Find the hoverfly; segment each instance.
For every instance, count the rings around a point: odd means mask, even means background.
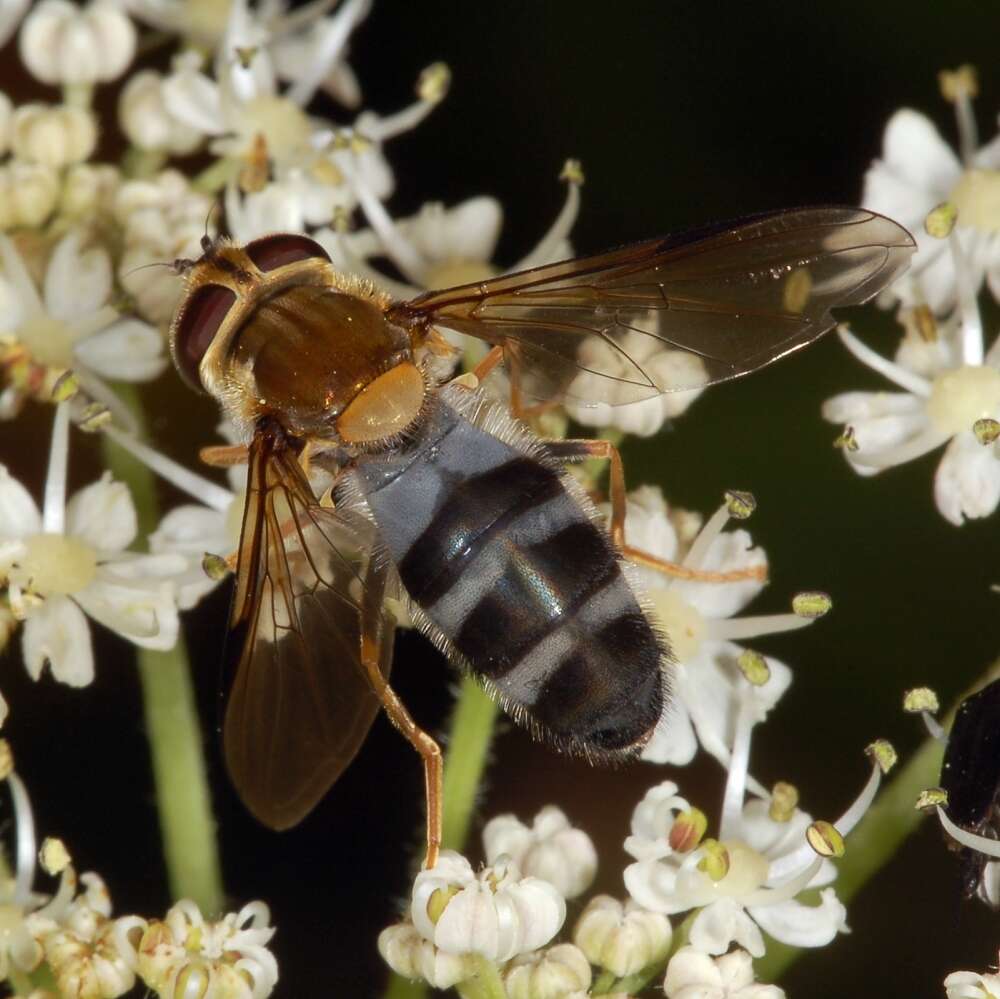
[[[952,821],[974,833],[992,837],[1000,837],[1000,680],[995,680],[981,690],[965,699],[958,709],[949,735],[939,782],[948,795],[946,811]],[[987,904],[996,909],[995,898],[991,898],[984,876],[989,859],[986,855],[950,840],[949,844],[959,853],[962,892],[967,899],[977,895]]]
[[[380,705],[423,758],[427,798],[427,865],[433,866],[440,841],[441,754],[435,742],[418,728],[388,683],[394,625],[383,604],[388,596],[404,596],[414,621],[451,661],[479,678],[515,720],[560,749],[596,760],[634,756],[655,730],[669,693],[670,651],[650,620],[624,559],[624,481],[618,452],[605,441],[541,441],[503,406],[461,380],[438,385],[423,359],[447,347],[439,327],[483,340],[492,348],[475,372],[477,383],[502,361],[516,411],[526,398],[552,403],[578,394],[581,370],[588,373],[586,402],[633,402],[678,388],[694,388],[741,376],[804,346],[835,324],[829,310],[870,300],[903,270],[915,245],[904,228],[867,210],[833,207],[772,213],[394,302],[369,283],[336,272],[322,246],[302,234],[271,234],[242,246],[205,240],[200,260],[179,262],[187,275],[186,296],[170,330],[174,361],[185,380],[216,398],[247,441],[248,485],[231,618],[232,680],[222,735],[227,766],[241,797],[258,819],[277,830],[296,824],[310,811],[355,756]],[[562,465],[594,454],[610,459],[612,513],[610,533]],[[697,373],[680,384],[662,384],[632,355],[637,341],[649,352],[680,351]],[[323,468],[334,476],[324,503],[315,498],[305,468]]]

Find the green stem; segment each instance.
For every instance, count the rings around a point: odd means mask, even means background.
[[[456,990],[463,999],[506,999],[506,991],[496,964],[481,957],[471,958],[476,967],[475,974],[469,979],[456,985]]]
[[[458,700],[452,717],[444,766],[442,838],[442,847],[462,851],[466,841],[491,743],[495,719],[498,711],[497,705],[473,679],[463,676]]]
[[[389,982],[382,999],[424,999],[428,994],[428,987],[425,982],[418,980],[411,980],[403,977],[393,972],[390,976]]]
[[[936,739],[928,738],[891,781],[884,786],[875,802],[849,836],[845,855],[837,862],[838,874],[835,884],[838,897],[846,904],[895,855],[903,841],[915,830],[926,816],[914,806],[920,791],[938,784],[945,745]],[[766,955],[755,963],[757,977],[761,982],[772,983],[803,953],[802,949],[780,943],[769,938]],[[998,662],[960,698],[959,703],[967,696],[997,678],[1000,667]],[[957,703],[942,721],[943,728],[950,730]]]
[[[138,664],[144,704],[144,713],[154,776],[161,832],[171,894],[175,899],[191,898],[207,915],[221,913],[224,901],[222,877],[203,752],[202,733],[195,702],[186,649],[182,635],[169,653],[138,648]],[[103,439],[109,468],[115,477],[129,485],[137,509],[141,535],[146,538],[156,525],[159,513],[153,472],[107,438]],[[121,387],[119,395],[141,421],[140,395],[133,387]]]

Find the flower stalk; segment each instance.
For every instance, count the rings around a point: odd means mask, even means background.
[[[160,827],[171,895],[174,899],[191,898],[205,913],[222,913],[224,896],[216,832],[206,774],[201,728],[196,707],[188,657],[182,635],[175,645],[168,653],[139,648],[137,658],[143,696],[144,714],[154,776]],[[130,486],[137,511],[141,535],[147,537],[155,527],[159,512],[153,473],[111,440],[105,437],[106,458],[113,475]],[[118,391],[137,419],[141,417],[139,393],[128,386],[120,386]]]

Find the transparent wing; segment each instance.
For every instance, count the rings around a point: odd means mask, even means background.
[[[909,233],[893,221],[869,211],[847,207],[819,207],[773,213],[654,240],[591,257],[557,263],[479,283],[426,294],[390,308],[388,317],[411,328],[426,325],[442,326],[504,347],[505,360],[516,368],[524,392],[539,399],[574,398],[587,402],[628,403],[669,391],[696,388],[749,373],[812,341],[835,324],[830,308],[860,304],[888,285],[906,267],[915,245]]]
[[[380,638],[380,669],[388,677],[392,648],[392,625],[380,612],[371,623],[362,611],[367,552],[371,550],[365,522],[351,524],[336,512],[319,506],[295,458],[264,433],[251,444],[248,469],[248,497],[244,516],[229,643],[235,657],[223,732],[225,757],[232,780],[252,814],[275,830],[290,827],[305,817],[356,755],[380,706],[366,679],[360,661],[362,629],[366,626]]]

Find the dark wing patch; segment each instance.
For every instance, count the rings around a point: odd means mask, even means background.
[[[534,398],[626,403],[672,391],[696,388],[744,375],[812,341],[836,323],[829,309],[864,303],[889,284],[906,267],[915,245],[909,233],[890,219],[858,208],[824,207],[773,213],[639,244],[591,257],[553,264],[475,284],[429,293],[390,308],[388,318],[404,325],[439,325],[504,347],[506,361],[517,365],[522,390]],[[676,364],[654,363],[670,352],[680,352]],[[579,378],[580,372],[591,372],[596,378]]]
[[[380,707],[360,663],[365,556],[370,550],[367,522],[355,524],[318,504],[295,458],[267,435],[260,434],[250,447],[247,502],[244,516],[229,644],[236,656],[224,724],[224,750],[229,773],[247,807],[260,821],[275,829],[289,828],[307,815],[356,755]],[[382,632],[380,670],[388,677],[392,651],[392,626],[384,616],[371,624]]]

